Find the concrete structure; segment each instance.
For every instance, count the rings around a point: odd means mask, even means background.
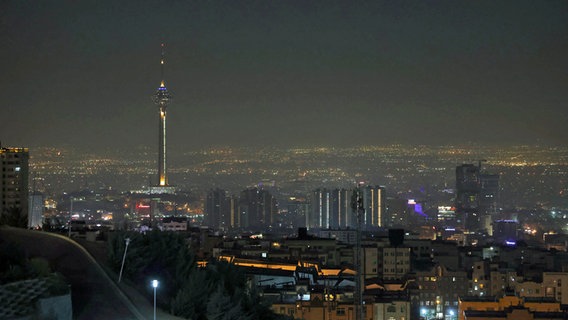
[[[557,301],[564,305],[568,303],[568,273],[564,272],[543,272],[543,280],[542,284],[545,297],[553,297]]]
[[[168,190],[163,188],[168,186],[167,171],[167,156],[166,133],[166,125],[167,107],[172,99],[172,95],[168,91],[165,85],[164,75],[165,53],[165,44],[160,45],[162,49],[161,60],[161,83],[153,97],[153,101],[159,108],[159,147],[158,156],[159,154],[158,163],[158,190],[163,193],[168,193],[162,191],[166,191]],[[159,193],[155,189],[154,192]]]
[[[468,289],[467,273],[464,271],[451,271],[440,265],[428,271],[416,272],[416,283],[418,286],[418,295],[413,297],[412,304],[415,311],[414,313],[426,318],[456,320],[458,311],[458,297],[467,295]]]
[[[511,306],[499,311],[484,311],[466,310],[464,313],[464,320],[499,320],[501,319],[506,320],[549,320],[566,319],[566,315],[565,312],[543,312],[533,311],[528,308]]]
[[[341,228],[351,228],[356,229],[357,223],[357,219],[352,207],[352,202],[353,190],[349,189],[335,189],[331,190],[322,188],[313,191],[310,198],[311,204],[306,224],[308,228],[336,229]],[[363,229],[382,227],[386,216],[386,203],[385,188],[381,186],[361,186],[362,205],[364,210],[361,222]]]
[[[271,193],[266,190],[254,187],[244,190],[240,194],[238,205],[238,219],[239,223],[237,226],[246,230],[259,231],[265,230],[273,225],[276,220],[277,208],[277,202],[275,197],[273,197]]]
[[[29,152],[28,148],[0,147],[0,215],[8,214],[12,210],[19,210],[22,217],[28,217],[28,196],[29,192],[28,188],[29,166],[28,168]]]
[[[28,228],[35,229],[41,229],[43,224],[43,219],[44,205],[43,203],[44,199],[43,194],[39,193],[34,193],[29,196],[28,223]]]
[[[560,303],[553,299],[539,298],[522,298],[508,295],[500,298],[494,297],[460,297],[459,302],[458,320],[473,319],[554,319],[552,318],[535,318],[513,317],[507,317],[507,313],[511,313],[514,308],[526,308],[531,313],[554,313],[556,317],[559,314],[563,314]]]
[[[398,280],[402,278],[410,272],[411,262],[411,249],[408,247],[386,247],[382,249],[382,273],[383,279],[390,280]]]
[[[217,188],[208,192],[205,205],[205,225],[217,230],[225,231],[231,228],[234,228],[240,225],[239,215],[237,215],[237,199],[229,195],[227,191]]]
[[[334,215],[332,211],[332,203],[335,201],[332,197],[332,193],[330,190],[323,188],[325,189],[318,189],[312,192],[311,199],[311,209],[307,219],[307,228],[321,228],[328,229],[332,224],[336,225],[331,220]]]
[[[166,217],[162,219],[161,229],[164,231],[187,231],[188,229],[189,221],[188,223],[188,218],[184,217]]]
[[[410,303],[407,301],[389,301],[385,302],[375,302],[373,305],[373,315],[372,319],[386,319],[384,320],[393,319],[401,320],[404,319],[411,319],[410,314]]]
[[[335,239],[341,243],[356,244],[356,230],[354,229],[329,229],[327,230],[322,230],[318,232],[318,236],[321,238],[330,238]]]
[[[383,227],[385,223],[383,222],[386,217],[386,201],[385,188],[381,186],[366,186],[362,188],[363,194],[363,203],[365,210],[365,214],[362,223],[363,226],[368,228],[371,227]]]
[[[58,279],[54,276],[31,279],[8,283],[0,286],[0,319],[72,319],[72,311],[71,294],[68,289],[55,295],[49,291],[56,286],[62,286],[62,284],[57,284]],[[63,291],[60,289],[54,289],[57,291]]]
[[[456,213],[459,219],[464,222],[465,228],[469,230],[476,230],[479,226],[480,217],[479,206],[480,183],[479,178],[479,167],[472,164],[465,164],[460,166],[456,167],[456,194],[455,201]]]
[[[395,228],[408,227],[410,222],[412,222],[412,212],[411,208],[409,208],[407,199],[397,198],[387,198],[386,201],[387,208],[385,217],[383,217],[384,227],[389,228]]]
[[[491,234],[491,222],[498,211],[499,187],[499,174],[481,173],[481,162],[486,160],[481,160],[477,166],[473,164],[466,164],[456,167],[456,193],[455,204],[457,217],[462,220],[466,229],[473,231],[483,230]]]

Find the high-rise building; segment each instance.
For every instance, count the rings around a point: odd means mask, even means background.
[[[271,193],[266,190],[254,187],[244,190],[241,192],[238,204],[239,223],[238,227],[239,227],[249,230],[265,230],[276,222],[276,215],[278,212],[277,207],[278,209],[276,198]]]
[[[332,192],[332,211],[331,228],[339,228],[356,227],[356,217],[353,213],[351,201],[352,201],[352,190],[346,189],[340,188],[342,189],[334,189]]]
[[[478,166],[471,164],[464,164],[456,168],[456,192],[455,205],[457,218],[462,220],[466,229],[474,231],[481,230],[487,230],[490,223],[493,219],[497,211],[499,194],[499,174],[481,173],[481,160]]]
[[[311,202],[310,209],[307,219],[307,227],[312,228],[319,228],[326,229],[330,228],[335,229],[339,228],[354,227],[356,224],[356,220],[355,216],[352,212],[351,205],[351,195],[352,191],[347,189],[335,189],[331,190],[322,188],[313,191],[310,198]]]
[[[386,208],[386,203],[385,188],[381,186],[366,186],[362,189],[363,193],[363,203],[365,210],[365,214],[364,218],[362,222],[363,226],[368,227],[383,227],[384,223]]]
[[[212,190],[207,194],[207,198],[205,206],[205,224],[212,228],[222,230],[226,230],[234,227],[239,224],[235,219],[239,216],[235,214],[236,210],[235,205],[236,202],[234,198],[229,195],[227,191],[218,188],[213,190]]]
[[[287,211],[286,215],[288,222],[293,229],[302,228],[306,228],[306,219],[308,215],[309,205],[306,196],[292,196],[287,199],[286,204]]]
[[[152,189],[154,193],[172,193],[171,188],[168,188],[167,167],[167,155],[166,132],[166,125],[167,107],[172,99],[172,95],[168,91],[165,85],[164,73],[165,55],[165,44],[160,45],[162,49],[161,60],[161,83],[153,97],[153,101],[159,108],[159,140],[158,163],[158,186]]]
[[[388,228],[395,228],[408,227],[408,224],[411,218],[411,209],[408,204],[408,200],[399,198],[389,198],[384,201],[387,203],[386,216],[383,220],[384,223],[383,227]]]
[[[500,177],[498,174],[480,173],[480,187],[479,206],[481,214],[493,216],[498,212],[499,192],[499,181]]]
[[[28,228],[34,229],[38,229],[42,228],[43,224],[44,200],[43,194],[37,192],[33,192],[35,193],[30,194],[29,198],[28,223]]]
[[[307,228],[323,228],[325,229],[330,228],[330,218],[332,206],[332,194],[330,190],[324,188],[322,189],[318,189],[312,192],[311,201],[311,208],[310,213],[307,220]]]
[[[343,228],[356,228],[357,224],[357,215],[353,212],[352,203],[353,189],[336,189],[330,190],[322,188],[313,191],[310,198],[311,202],[311,207],[307,219],[307,227],[312,228],[332,229]],[[383,226],[386,207],[385,187],[375,186],[366,186],[361,188],[362,192],[362,203],[364,210],[361,223],[364,228],[379,227]]]
[[[29,172],[28,165],[29,153],[28,148],[2,148],[0,145],[0,167],[1,177],[0,200],[0,214],[3,215],[18,213],[23,217],[28,217],[28,180]]]
[[[474,230],[478,228],[480,220],[479,203],[480,187],[481,187],[479,175],[480,175],[479,167],[472,164],[465,164],[456,167],[456,194],[455,201],[456,213],[459,219],[463,219],[465,228],[469,230]]]

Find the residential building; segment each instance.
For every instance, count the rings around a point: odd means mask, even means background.
[[[11,214],[17,212],[23,217],[28,217],[28,196],[29,192],[28,188],[29,166],[28,168],[29,152],[28,148],[0,147],[0,171],[1,175],[0,186],[0,215]]]

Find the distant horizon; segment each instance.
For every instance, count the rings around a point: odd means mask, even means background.
[[[296,149],[315,149],[319,148],[334,149],[345,149],[371,147],[393,147],[398,146],[406,148],[419,147],[456,147],[461,149],[474,148],[516,148],[520,147],[549,148],[563,148],[568,149],[568,144],[532,143],[502,144],[489,144],[469,142],[461,143],[430,144],[424,143],[419,144],[407,143],[387,143],[365,144],[360,144],[348,146],[344,145],[328,145],[324,144],[314,145],[300,145],[302,144],[290,145],[225,145],[221,144],[196,147],[194,146],[183,149],[177,148],[168,149],[168,153],[172,153],[199,151],[211,149],[253,149],[257,150],[268,149],[291,150]],[[105,147],[93,149],[88,146],[66,144],[56,145],[15,145],[2,142],[1,147],[19,147],[33,149],[72,149],[80,151],[105,152],[111,151],[114,152],[119,152],[127,150],[147,150],[157,154],[158,151],[157,142],[156,146],[152,145],[134,145],[127,147]]]

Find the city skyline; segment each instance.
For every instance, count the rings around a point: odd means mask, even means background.
[[[3,146],[69,146],[98,150],[108,147],[129,150],[141,145],[154,146],[157,128],[151,95],[160,72],[155,63],[156,47],[163,42],[168,44],[168,80],[176,97],[176,108],[170,112],[168,139],[169,149],[193,150],[210,146],[299,146],[314,145],[337,146],[390,144],[529,144],[561,145],[568,140],[568,132],[561,129],[568,118],[566,89],[568,60],[568,4],[562,1],[476,2],[346,2],[326,1],[296,2],[239,1],[167,3],[158,8],[151,2],[106,3],[91,1],[76,3],[34,3],[7,1],[0,6],[0,36],[6,48],[0,53],[4,74],[0,81],[4,94],[0,98],[0,137]]]

